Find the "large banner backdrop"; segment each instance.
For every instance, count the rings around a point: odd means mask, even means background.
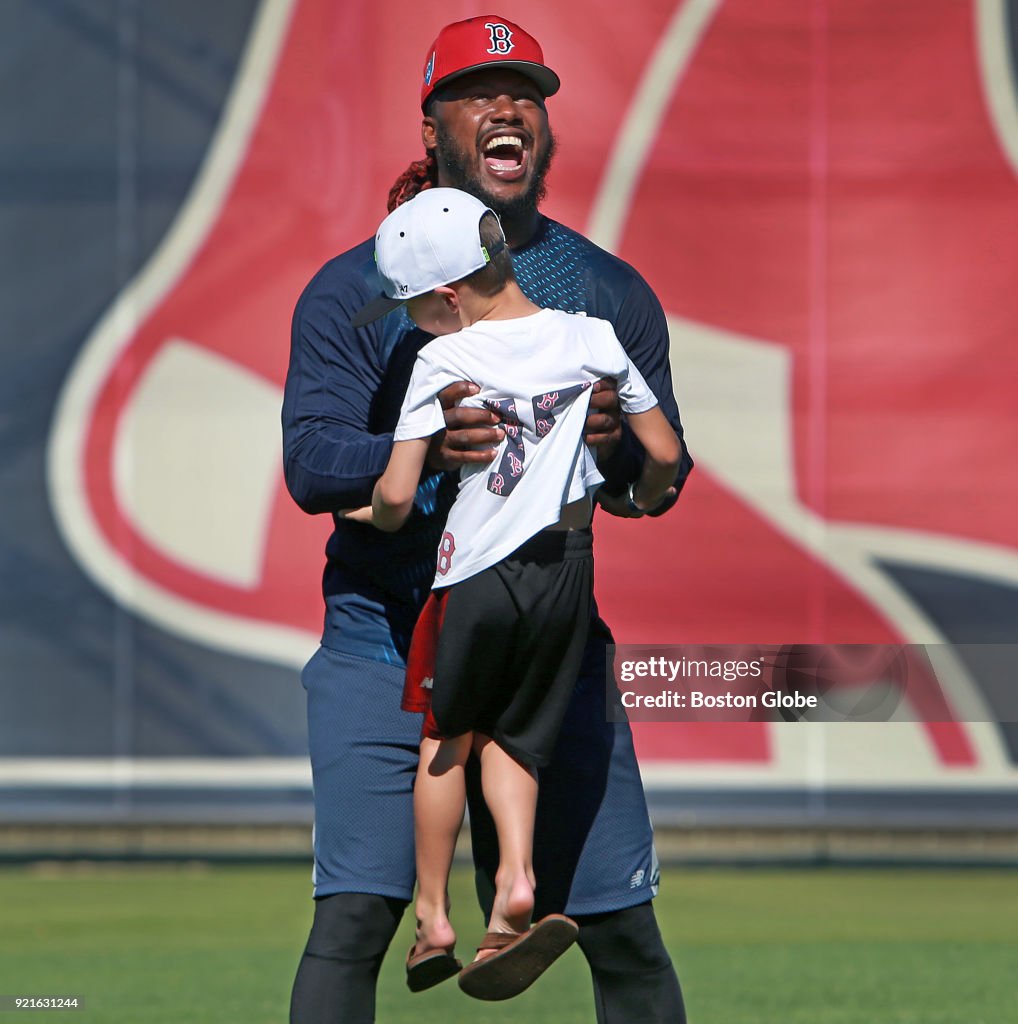
[[[564,86],[547,104],[559,142],[545,210],[638,267],[658,294],[670,321],[672,378],[697,466],[674,512],[656,521],[595,520],[598,601],[620,644],[936,644],[952,680],[942,720],[877,724],[636,724],[637,744],[658,820],[831,820],[1014,823],[1018,728],[1002,710],[1018,669],[1006,646],[1018,642],[1018,59],[1018,2],[1002,0],[603,0],[554,4],[516,0],[495,10],[536,34]],[[329,520],[300,513],[282,485],[279,416],[293,302],[321,263],[374,232],[392,179],[421,152],[418,97],[425,50],[443,23],[490,10],[477,4],[304,0],[151,3],[42,0],[5,5],[0,20],[0,89],[6,124],[2,166],[0,504],[0,809],[10,819],[306,819],[309,807],[301,665],[314,649],[323,619],[319,584]]]

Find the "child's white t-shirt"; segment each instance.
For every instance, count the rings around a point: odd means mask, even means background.
[[[394,435],[395,441],[429,437],[446,427],[438,393],[451,383],[468,379],[479,386],[480,392],[460,404],[488,408],[500,415],[506,435],[492,464],[463,466],[457,498],[451,510],[439,550],[435,588],[464,580],[501,560],[541,530],[559,521],[562,506],[594,493],[603,481],[590,450],[582,438],[593,383],[605,376],[617,380],[620,405],[626,413],[644,412],[658,401],[627,356],[608,321],[547,309],[531,315],[507,320],[482,320],[456,333],[435,338],[418,355]]]

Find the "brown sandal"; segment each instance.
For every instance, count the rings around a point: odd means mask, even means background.
[[[566,916],[557,914],[545,917],[526,932],[518,934],[486,933],[477,951],[496,950],[491,955],[468,965],[459,973],[459,986],[467,995],[483,1000],[494,1001],[512,998],[527,989],[576,940],[578,929],[576,923]]]
[[[435,949],[414,956],[416,943],[409,948],[406,965],[406,982],[411,992],[421,992],[435,986],[459,973],[462,968],[461,962],[453,956],[451,950]]]

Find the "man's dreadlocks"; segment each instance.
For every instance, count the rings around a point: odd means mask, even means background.
[[[423,159],[412,162],[402,174],[397,178],[389,192],[387,206],[389,213],[421,192],[437,185],[438,181],[437,164],[433,150],[429,150]]]

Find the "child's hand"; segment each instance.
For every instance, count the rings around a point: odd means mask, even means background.
[[[365,506],[360,508],[354,509],[341,510],[337,513],[341,518],[352,521],[373,525],[373,515],[371,506]]]

